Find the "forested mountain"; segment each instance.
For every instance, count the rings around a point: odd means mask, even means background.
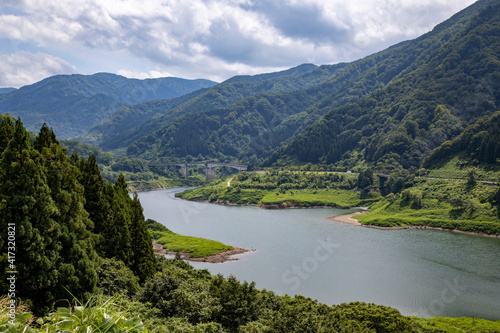
[[[422,165],[425,168],[433,168],[441,164],[446,162],[455,156],[460,155],[461,163],[465,165],[468,163],[474,165],[482,163],[491,164],[498,164],[500,159],[500,112],[496,111],[491,117],[486,116],[480,119],[474,124],[468,127],[458,136],[452,140],[447,140],[434,150],[424,161]]]
[[[28,129],[36,131],[45,121],[62,138],[73,137],[86,133],[88,129],[115,112],[118,107],[124,104],[133,104],[151,100],[178,97],[199,89],[213,86],[215,82],[204,80],[188,80],[177,78],[164,78],[140,80],[136,79],[129,79],[118,75],[106,73],[99,73],[92,75],[58,75],[4,94],[0,94],[0,112],[22,117]]]
[[[0,94],[4,94],[9,93],[16,90],[16,88],[0,88]]]
[[[122,109],[110,120],[115,123],[116,131],[106,132],[99,142],[94,142],[105,149],[112,149],[126,146],[145,135],[167,126],[174,120],[189,114],[197,114],[227,107],[245,97],[260,93],[276,93],[301,89],[312,86],[329,78],[334,73],[344,66],[342,64],[317,68],[313,65],[305,64],[285,71],[246,77],[236,77],[213,87],[197,95],[186,96],[181,99],[160,101],[134,106],[128,106]],[[88,135],[81,138],[90,143],[100,130],[101,126],[108,122],[107,120],[90,130]],[[137,120],[139,114],[142,118],[133,128],[127,129],[132,120]]]
[[[86,133],[75,139],[88,143],[105,147],[113,147],[113,142],[119,142],[130,137],[129,130],[137,128],[144,123],[157,118],[168,112],[178,106],[204,93],[208,88],[203,88],[179,97],[168,99],[159,99],[132,105],[127,104],[120,107],[111,115],[94,126]]]
[[[496,1],[480,1],[437,27],[430,33],[412,42],[408,47],[416,53],[426,52],[426,60],[416,66],[412,64],[398,76],[358,102],[333,109],[318,122],[309,127],[288,145],[280,150],[267,160],[267,164],[300,163],[337,163],[342,160],[350,167],[362,160],[372,163],[379,169],[392,169],[418,167],[434,148],[455,137],[481,117],[490,115],[500,108],[500,3]],[[407,58],[395,56],[380,65],[379,69],[404,63]]]
[[[404,44],[397,46],[350,64],[324,65],[299,76],[288,76],[270,79],[255,83],[242,83],[220,84],[209,89],[207,93],[184,104],[173,110],[181,116],[176,118],[169,113],[145,123],[115,140],[122,144],[128,144],[131,140],[139,138],[135,143],[130,144],[128,152],[133,155],[138,153],[144,157],[151,159],[164,156],[181,157],[188,155],[224,159],[254,160],[268,153],[268,149],[274,149],[307,125],[315,121],[332,106],[319,103],[326,98],[333,99],[333,103],[343,104],[350,100],[356,100],[364,94],[376,88],[377,82],[366,83],[364,77],[375,65],[384,60]]]
[[[481,117],[497,110],[499,85],[498,36],[498,1],[482,0],[457,14],[428,33],[412,41],[401,43],[386,50],[352,63],[320,67],[299,77],[312,77],[319,71],[328,72],[327,79],[305,88],[277,93],[255,93],[223,108],[215,108],[230,96],[235,97],[234,90],[222,91],[223,84],[212,87],[204,96],[217,89],[219,93],[208,100],[194,99],[177,108],[185,110],[195,104],[197,112],[213,109],[201,114],[191,114],[166,122],[160,121],[164,116],[143,124],[134,132],[143,136],[128,146],[128,154],[149,159],[165,158],[172,159],[188,156],[258,163],[284,145],[265,164],[306,163],[337,163],[341,160],[352,165],[362,160],[375,164],[392,164],[408,168],[419,165],[432,150],[443,142],[460,134],[465,127]],[[131,142],[120,138],[125,145]],[[320,121],[305,129],[322,117]],[[357,153],[345,155],[349,151]]]

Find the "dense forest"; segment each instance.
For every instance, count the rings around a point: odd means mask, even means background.
[[[458,15],[450,20],[460,22],[460,28],[452,32],[447,22],[436,27],[432,33],[415,41],[414,46],[422,47],[440,38],[442,45],[429,53],[427,61],[416,68],[411,68],[397,79],[390,82],[355,104],[350,104],[331,110],[318,122],[308,128],[293,141],[270,158],[266,164],[284,164],[293,162],[334,163],[341,161],[354,152],[358,152],[362,160],[376,165],[378,169],[418,168],[435,147],[459,135],[467,125],[471,125],[481,117],[490,116],[497,110],[500,103],[499,87],[500,81],[500,41],[498,36],[500,5],[494,1],[476,15],[465,20]],[[402,59],[391,59],[391,66],[396,66]],[[479,1],[476,5],[488,3]]]
[[[498,20],[499,5],[496,1],[484,0],[478,2],[439,25],[432,31],[414,40],[401,43],[383,51],[351,63],[317,67],[299,75],[279,76],[256,82],[229,81],[215,86],[198,96],[172,109],[159,110],[153,118],[114,136],[111,148],[127,148],[127,155],[152,160],[181,160],[188,155],[204,160],[210,159],[258,164],[264,161],[265,166],[315,163],[352,167],[360,163],[367,163],[385,171],[418,168],[433,149],[459,135],[468,126],[498,110],[499,59]],[[293,80],[297,87],[281,84]],[[141,112],[149,108],[144,105],[136,109]],[[126,116],[121,121],[126,124]]]
[[[434,168],[454,156],[462,153],[461,159],[465,162],[469,162],[471,165],[486,164],[494,164],[499,163],[500,155],[500,112],[496,112],[490,117],[484,117],[474,124],[465,129],[459,136],[452,140],[447,140],[433,151],[424,161],[422,166],[425,168]]]
[[[69,298],[71,294],[83,298],[96,291],[99,268],[105,258],[113,258],[122,262],[142,281],[154,273],[156,264],[140,203],[137,196],[130,198],[124,178],[119,176],[114,185],[102,179],[94,155],[87,159],[79,158],[77,154],[67,157],[65,148],[61,147],[53,131],[44,125],[37,136],[32,140],[20,120],[15,121],[6,115],[0,124],[0,226],[2,231],[0,268],[3,276],[8,271],[16,270],[16,297],[30,304],[34,312],[40,314],[49,310],[55,301]],[[9,225],[15,232],[15,242],[7,242],[5,235]],[[1,279],[2,289],[6,291],[6,279]]]

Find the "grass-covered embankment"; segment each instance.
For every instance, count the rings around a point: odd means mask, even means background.
[[[396,194],[389,194],[370,206],[370,212],[356,217],[362,224],[386,227],[411,226],[422,226],[496,235],[500,234],[500,220],[496,209],[492,203],[493,198],[499,187],[485,185],[479,182],[475,182],[429,179],[422,179],[415,180],[415,185]]]
[[[204,200],[217,203],[242,205],[249,204],[257,205],[264,208],[316,207],[336,207],[347,208],[369,204],[377,200],[379,193],[366,193],[362,195],[357,189],[357,174],[348,174],[324,172],[275,172],[266,173],[242,173],[232,178],[228,187],[228,178],[211,185],[185,191],[175,195],[187,200]]]
[[[180,235],[173,232],[161,224],[153,220],[147,219],[148,228],[151,238],[156,240],[156,242],[162,245],[166,251],[171,252],[189,253],[189,258],[202,258],[211,256],[234,249],[233,247],[216,241],[197,237]]]
[[[500,321],[491,321],[483,319],[463,317],[457,318],[441,317],[425,318],[411,317],[415,322],[422,326],[422,328],[431,331],[435,330],[439,332],[448,333],[457,333],[480,332],[500,332]]]
[[[322,206],[347,208],[352,207],[369,206],[370,212],[356,217],[361,224],[385,227],[398,227],[417,226],[439,228],[492,235],[500,235],[500,221],[499,217],[500,191],[498,186],[490,186],[482,183],[470,167],[465,174],[469,177],[462,180],[418,178],[409,174],[405,177],[393,175],[381,188],[376,176],[368,173],[350,174],[323,172],[291,172],[241,173],[231,179],[220,180],[210,185],[186,191],[175,195],[188,200],[205,200],[211,202],[226,204],[253,204],[265,208],[316,207]],[[386,193],[383,197],[380,192]]]

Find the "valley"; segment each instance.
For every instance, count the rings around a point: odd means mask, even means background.
[[[0,297],[0,331],[21,332],[92,331],[95,327],[104,332],[500,332],[500,316],[500,8],[499,0],[479,0],[415,39],[403,41],[357,60],[319,65],[306,62],[287,69],[253,75],[237,75],[220,81],[171,77],[134,79],[111,73],[55,75],[26,86],[0,89],[0,271],[16,278],[0,280],[0,287],[15,294]],[[202,45],[189,44],[190,51]]]

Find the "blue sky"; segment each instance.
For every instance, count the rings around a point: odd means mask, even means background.
[[[473,0],[219,0],[1,0],[0,8],[0,87],[19,87],[56,74],[110,72],[130,77],[143,78],[173,76],[191,79],[204,78],[220,82],[235,75],[263,73],[286,69],[303,63],[328,64],[355,60],[404,40],[412,39],[430,31],[433,27],[474,2]]]

